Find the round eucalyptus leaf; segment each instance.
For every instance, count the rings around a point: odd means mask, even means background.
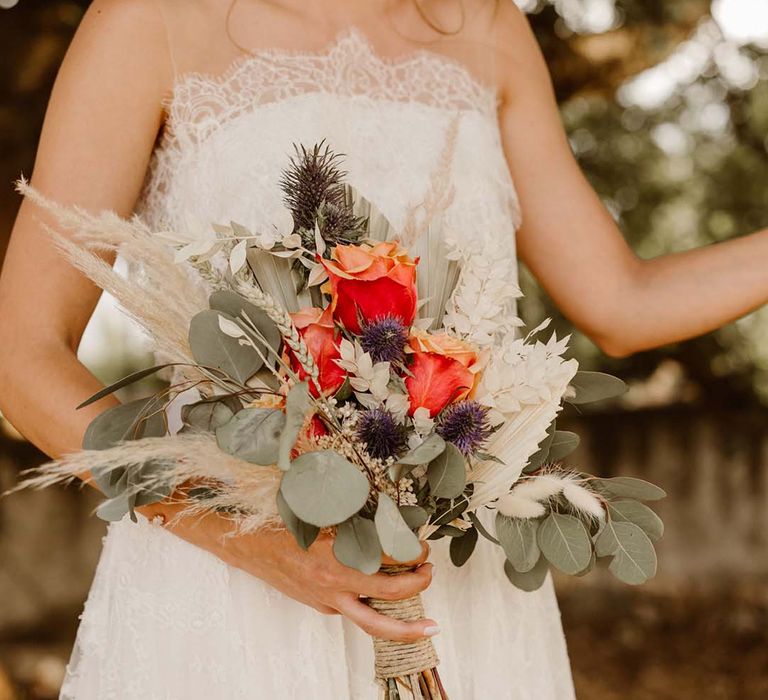
[[[510,582],[519,589],[529,593],[538,590],[543,584],[549,570],[549,563],[545,557],[541,556],[539,560],[531,570],[523,573],[516,571],[507,559],[504,563],[504,570]]]
[[[294,537],[298,545],[305,551],[309,548],[316,539],[320,531],[318,527],[311,525],[300,520],[293,512],[288,505],[280,491],[278,491],[276,499],[278,512],[286,528]]]
[[[431,433],[425,440],[396,461],[399,464],[410,466],[418,466],[424,464],[428,464],[444,451],[446,444],[442,437],[435,433]]]
[[[622,395],[627,391],[627,386],[621,379],[605,373],[586,371],[579,371],[575,375],[570,384],[575,392],[574,396],[568,398],[567,401],[575,405],[590,403],[604,400]]]
[[[122,494],[108,500],[104,501],[97,507],[96,512],[97,517],[108,522],[117,522],[123,519],[123,517],[131,511],[132,506],[130,497],[126,494]]]
[[[563,431],[557,430],[554,434],[549,450],[548,461],[553,462],[558,462],[574,451],[578,446],[580,442],[579,436],[575,433],[568,431]]]
[[[639,526],[625,521],[606,524],[606,531],[610,528],[618,546],[608,569],[621,581],[631,585],[641,585],[656,575],[657,563],[657,557],[652,542]]]
[[[346,566],[356,569],[364,574],[369,575],[376,573],[380,569],[382,551],[375,525],[373,521],[359,516],[354,516],[338,526],[333,546],[333,551],[338,561]]]
[[[564,573],[574,575],[586,568],[589,563],[593,548],[591,539],[583,523],[576,517],[552,512],[539,526],[537,536],[537,541],[542,552],[549,562]]]
[[[326,527],[339,524],[359,512],[368,499],[369,489],[368,481],[360,470],[339,454],[331,450],[322,450],[303,454],[293,461],[290,468],[282,478],[281,491],[289,507],[301,520],[319,527]]]
[[[166,434],[166,426],[163,412],[159,410],[161,405],[154,396],[132,401],[107,409],[92,420],[85,432],[82,445],[85,450],[98,450],[110,448],[125,440],[133,440],[145,437],[160,437]]]
[[[525,573],[532,570],[540,558],[541,551],[537,541],[537,537],[540,521],[532,519],[511,518],[497,512],[495,523],[497,536],[507,558],[517,572]]]
[[[429,520],[429,515],[425,509],[419,506],[400,506],[400,513],[405,521],[412,530],[416,530],[423,525]]]
[[[234,415],[231,420],[216,429],[217,444],[223,451],[251,463],[263,466],[274,465],[278,458],[279,442],[285,423],[285,416],[281,410],[262,408],[244,408]]]
[[[466,485],[466,464],[464,456],[452,443],[445,443],[445,449],[434,459],[430,462],[427,471],[427,477],[430,487],[430,492],[434,498],[455,498],[461,495]]]
[[[191,319],[189,334],[189,344],[195,361],[201,365],[217,368],[242,385],[263,366],[263,361],[255,349],[226,334],[220,329],[219,318],[221,316],[230,321],[235,322],[233,318],[222,312],[214,310],[206,310],[198,313]]]
[[[376,528],[383,551],[396,561],[403,562],[411,561],[419,557],[422,551],[422,546],[417,537],[405,521],[394,501],[387,495],[379,492],[378,504],[374,520]]]
[[[282,338],[277,326],[267,313],[245,299],[240,295],[230,290],[217,290],[209,297],[209,305],[212,310],[220,311],[239,322],[241,326],[250,332],[250,325],[242,323],[243,315],[254,324],[266,341],[265,350],[269,351],[272,358],[276,358],[279,352]]]
[[[194,431],[205,432],[212,432],[232,419],[236,411],[240,408],[239,401],[235,401],[237,405],[234,410],[230,402],[225,400],[216,401],[212,400],[206,400],[184,405],[181,410],[181,417],[184,427],[184,432]]]
[[[463,566],[471,556],[476,546],[478,539],[478,532],[474,527],[465,532],[463,536],[452,538],[450,542],[449,552],[452,563],[458,567]]]
[[[634,500],[623,500],[609,501],[608,506],[611,518],[615,521],[624,521],[633,523],[641,528],[652,541],[658,541],[663,536],[664,530],[664,524],[660,517],[650,508],[644,504]]]
[[[666,497],[666,492],[658,486],[643,480],[631,477],[615,477],[613,478],[601,478],[592,480],[590,483],[600,491],[614,498],[625,498],[643,501],[648,501],[659,500]]]

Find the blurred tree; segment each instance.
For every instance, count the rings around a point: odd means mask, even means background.
[[[741,47],[725,40],[711,18],[709,0],[605,0],[516,0],[526,10],[549,63],[565,124],[578,160],[636,249],[643,257],[720,240],[768,226],[768,172],[765,167],[768,127],[768,55],[756,47]],[[0,182],[9,183],[21,172],[29,173],[51,83],[68,41],[88,3],[84,0],[23,0],[14,9],[0,12],[0,162]],[[578,358],[588,366],[608,368],[630,377],[649,377],[665,358],[678,361],[707,403],[742,404],[768,399],[768,314],[762,312],[704,338],[636,356],[617,364],[602,357],[586,339],[578,336],[573,344]],[[530,315],[553,314],[562,328],[569,327],[529,281],[523,313]],[[0,188],[0,213],[6,233],[18,202],[9,186]],[[659,83],[667,89],[653,101],[647,98],[659,92]]]

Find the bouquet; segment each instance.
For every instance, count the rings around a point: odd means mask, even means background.
[[[450,538],[450,556],[455,566],[466,566],[481,536],[502,549],[509,583],[528,592],[541,586],[551,565],[566,574],[583,575],[603,556],[620,580],[637,585],[655,575],[656,559],[653,542],[663,534],[661,520],[643,503],[665,495],[658,487],[632,478],[600,479],[562,467],[561,460],[578,445],[578,437],[554,426],[563,402],[581,404],[621,393],[624,384],[609,375],[577,371],[577,362],[563,358],[569,338],[543,337],[546,322],[523,337],[516,332],[517,319],[502,325],[487,322],[513,304],[520,291],[506,280],[507,270],[468,264],[450,248],[439,221],[409,219],[397,232],[373,204],[344,182],[340,156],[320,144],[296,149],[280,181],[286,208],[270,232],[252,232],[240,224],[214,225],[205,236],[191,240],[178,231],[152,231],[140,221],[58,207],[22,182],[21,191],[52,211],[71,235],[52,234],[68,259],[98,285],[110,292],[146,331],[163,363],[135,373],[88,398],[83,407],[151,374],[171,368],[171,384],[162,392],[103,411],[88,427],[81,451],[44,466],[25,484],[40,487],[89,473],[107,498],[96,511],[105,520],[119,520],[139,506],[169,498],[183,504],[182,514],[222,513],[240,533],[267,527],[287,527],[301,547],[309,548],[322,530],[333,531],[335,556],[343,564],[369,574],[381,570],[383,553],[398,563],[417,559],[425,539]],[[438,660],[430,639],[408,644],[375,639],[376,675],[386,700],[447,698],[437,670]],[[408,621],[425,616],[418,597],[395,603],[370,599],[369,604],[384,613]],[[170,435],[167,412],[174,398],[194,388],[197,399],[181,408],[181,428]],[[140,271],[130,279],[120,276],[97,255],[105,250],[119,253]],[[395,576],[403,567],[382,568]]]

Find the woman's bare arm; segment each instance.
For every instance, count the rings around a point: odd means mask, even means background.
[[[619,356],[700,335],[736,319],[768,302],[768,231],[701,248],[647,260],[639,259],[626,243],[614,221],[586,179],[573,156],[562,125],[547,69],[526,18],[508,1],[499,14],[500,54],[504,77],[501,125],[507,160],[520,195],[524,221],[518,237],[520,255],[556,303],[577,327],[594,339],[606,353]]]
[[[96,211],[111,209],[128,216],[135,204],[162,119],[161,99],[171,80],[163,25],[152,3],[147,0],[96,0],[87,13],[63,63],[50,100],[31,184],[54,200]],[[0,400],[3,413],[29,439],[52,457],[78,449],[85,427],[95,415],[116,400],[106,399],[86,410],[74,411],[75,406],[102,386],[75,357],[81,337],[101,292],[57,253],[41,223],[48,217],[28,200],[23,203],[11,236],[0,282],[0,336],[3,340],[0,382],[4,388]]]
[[[134,208],[163,116],[161,99],[173,81],[164,28],[152,0],[95,0],[82,24],[61,70],[50,103],[31,184],[53,200],[97,211],[108,209],[127,216]],[[104,399],[86,410],[75,411],[76,406],[102,386],[77,359],[76,352],[84,329],[99,298],[99,291],[57,253],[42,225],[45,215],[27,200],[18,215],[0,282],[0,334],[2,348],[0,409],[24,435],[52,457],[79,449],[87,423],[116,399]],[[436,633],[434,621],[401,622],[381,615],[358,599],[362,595],[391,599],[405,598],[424,590],[431,583],[432,566],[424,563],[427,551],[415,564],[423,564],[414,572],[395,577],[379,574],[368,577],[338,563],[332,552],[332,539],[324,535],[305,553],[284,529],[228,538],[232,523],[214,513],[201,519],[181,518],[172,528],[176,534],[261,579],[291,597],[324,613],[341,613],[374,636],[409,641]],[[165,502],[140,509],[148,517],[162,513],[169,521],[178,507]]]

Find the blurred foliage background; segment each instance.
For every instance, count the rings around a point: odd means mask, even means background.
[[[586,368],[607,370],[628,380],[632,387],[624,402],[593,416],[573,417],[593,438],[583,451],[607,473],[627,471],[623,440],[635,439],[633,472],[711,467],[714,492],[725,489],[751,499],[743,531],[721,534],[722,552],[738,551],[741,563],[730,563],[730,579],[715,566],[717,536],[694,540],[712,507],[697,488],[696,477],[668,477],[674,486],[668,509],[675,527],[667,557],[671,574],[643,592],[610,591],[595,597],[595,584],[561,585],[561,601],[580,697],[589,700],[664,698],[768,698],[768,608],[766,519],[757,519],[768,507],[768,457],[765,407],[768,402],[768,312],[762,310],[707,336],[617,361],[603,357],[586,337],[574,336],[574,353]],[[638,254],[647,257],[732,238],[768,225],[768,0],[517,0],[528,14],[550,66],[565,124],[578,160]],[[0,259],[19,203],[10,183],[21,173],[30,173],[46,103],[58,65],[88,3],[83,0],[0,0],[0,71]],[[0,599],[0,700],[55,697],[75,625],[74,612],[80,604],[97,555],[98,527],[89,536],[72,589],[37,580],[44,603],[28,604],[44,617],[13,615],[11,598]],[[106,382],[120,376],[142,359],[140,345],[106,301],[100,306],[83,344],[82,357]],[[41,549],[31,554],[18,544],[18,530],[42,501],[37,497],[25,510],[0,501],[0,589],[19,572],[23,555],[43,561],[54,544],[42,533],[36,541]],[[6,424],[0,435],[0,490],[42,457]],[[44,501],[48,510],[80,538],[91,502],[79,495],[63,504]],[[562,333],[572,329],[524,271],[524,316],[553,315]],[[123,361],[104,366],[101,347],[124,343]],[[664,452],[670,426],[675,433],[700,436]],[[677,465],[680,455],[700,454],[694,465]],[[33,567],[25,571],[29,581],[47,575]],[[712,592],[704,583],[721,582]],[[696,556],[685,557],[699,543]]]

